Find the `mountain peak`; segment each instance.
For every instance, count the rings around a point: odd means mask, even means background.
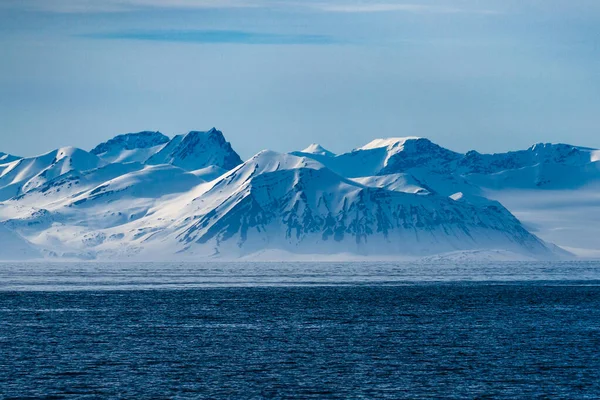
[[[405,143],[409,141],[413,141],[422,139],[428,141],[428,139],[424,139],[419,137],[397,137],[393,138],[383,138],[375,139],[363,146],[356,149],[357,150],[369,150],[378,148],[393,147],[402,147]]]
[[[84,150],[74,147],[62,147],[35,157],[25,158],[17,160],[12,163],[2,165],[0,176],[0,201],[5,200],[41,186],[64,174],[74,171],[75,173],[93,170],[106,164],[99,157]]]
[[[183,137],[183,142],[207,141],[212,140],[219,144],[225,144],[226,141],[222,132],[213,127],[207,131],[191,131]]]
[[[572,151],[578,151],[587,153],[592,152],[598,151],[598,149],[562,143],[545,143],[541,142],[533,145],[526,150],[528,151],[537,153],[541,153],[545,152],[547,153],[554,152],[559,152],[566,153]]]
[[[98,155],[108,152],[115,149],[125,150],[144,149],[167,143],[169,139],[167,136],[158,131],[141,131],[141,132],[121,134],[107,141],[100,144],[90,151],[92,152],[90,153]]]
[[[326,149],[322,146],[321,145],[316,143],[312,143],[307,147],[305,149],[301,150],[301,153],[306,153],[320,155],[331,157],[336,155],[332,152]]]
[[[1,152],[0,153],[0,164],[4,164],[8,163],[21,159],[21,157],[16,156],[9,154]]]
[[[157,131],[143,131],[135,133],[129,133],[118,135],[111,139],[96,146],[91,152],[106,161],[111,162],[144,162],[169,141],[168,137]]]
[[[64,146],[55,150],[56,154],[56,160],[60,160],[64,158],[81,157],[87,157],[85,158],[96,160],[98,157],[91,156],[87,151],[71,146]]]
[[[317,161],[299,154],[281,153],[271,150],[265,149],[256,154],[248,161],[244,164],[251,165],[258,165],[261,170],[266,170],[264,166],[268,165],[275,166],[272,170],[294,169],[309,166],[315,169],[319,169],[323,167],[323,165]]]
[[[222,132],[214,128],[207,131],[191,131],[185,135],[176,136],[157,153],[148,159],[148,164],[171,164],[182,168],[191,171],[204,168],[213,165],[229,170],[242,163],[242,161],[238,154],[232,149],[231,144],[227,142]]]
[[[447,169],[447,164],[460,158],[461,155],[438,145],[425,138],[415,137],[404,137],[400,138],[392,138],[376,139],[348,153],[339,154],[334,157],[321,157],[306,151],[297,155],[315,158],[337,173],[349,177],[360,177],[393,174],[403,172],[413,168],[426,167],[439,172]]]

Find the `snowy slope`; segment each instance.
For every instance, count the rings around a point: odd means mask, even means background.
[[[541,164],[554,164],[570,166],[584,166],[598,160],[599,151],[594,149],[564,144],[539,143],[530,147],[529,149],[505,153],[487,154],[481,154],[475,151],[468,152],[461,161],[459,166],[463,173],[480,173],[491,174],[503,171],[523,168]]]
[[[64,147],[36,157],[20,159],[4,165],[0,165],[0,201],[22,194],[39,187],[63,174],[73,171],[87,171],[100,167],[106,163],[96,156],[83,150],[72,147]]]
[[[392,174],[354,178],[350,178],[356,182],[363,185],[375,188],[383,188],[388,190],[397,191],[408,193],[421,194],[430,194],[431,192],[424,184],[411,175],[406,173],[400,173],[396,174]]]
[[[107,181],[96,187],[93,190],[87,191],[73,198],[69,205],[78,206],[88,206],[92,203],[111,203],[124,197],[135,198],[145,198],[156,199],[168,194],[184,192],[203,182],[202,180],[195,175],[177,167],[169,165],[160,165],[156,166],[146,166],[140,170],[134,171],[117,177]]]
[[[599,150],[563,144],[537,144],[526,150],[495,154],[482,154],[472,151],[467,153],[457,166],[457,172],[463,175],[471,182],[479,186],[496,189],[512,188],[531,189],[570,189],[582,187],[600,181],[600,173]]]
[[[320,144],[314,143],[297,153],[304,153],[320,155],[325,156],[332,157],[336,156],[334,155],[336,154],[326,149],[322,146]]]
[[[52,204],[61,204],[68,200],[69,198],[78,194],[95,188],[103,183],[132,172],[142,170],[145,165],[137,163],[118,164],[108,164],[99,168],[82,172],[74,170],[68,172],[48,181],[41,185],[4,202],[5,205],[16,204],[40,208],[41,207],[52,207]]]
[[[215,165],[212,165],[207,167],[192,171],[190,172],[204,181],[208,182],[213,180],[225,174],[228,170]]]
[[[143,132],[123,134],[115,137],[95,147],[91,152],[106,161],[111,163],[120,162],[144,162],[163,148],[165,144],[170,141],[168,137],[159,132],[143,131]]]
[[[168,143],[156,154],[149,159],[147,163],[152,165],[163,164],[170,164],[191,171],[201,169],[213,165],[224,169],[229,170],[242,163],[242,161],[239,156],[232,148],[229,142],[226,141],[221,131],[212,128],[211,130],[204,132],[196,131],[192,131],[183,136],[176,136]]]
[[[171,165],[145,166],[137,165],[141,167],[94,186],[90,177],[88,181],[80,178],[81,183],[75,191],[68,191],[67,183],[63,183],[64,197],[56,196],[42,197],[44,193],[29,193],[25,196],[5,202],[0,210],[0,220],[5,219],[5,224],[25,236],[39,248],[62,257],[98,258],[97,248],[107,242],[116,246],[111,251],[130,252],[128,244],[121,240],[125,236],[123,231],[127,231],[127,225],[147,215],[150,209],[163,199],[188,191],[204,181],[193,174]],[[104,170],[103,175],[109,176]]]
[[[354,177],[380,175],[405,172],[414,168],[426,168],[430,171],[448,171],[448,164],[461,158],[459,154],[441,147],[425,138],[407,137],[403,138],[376,139],[364,146],[358,148],[349,153],[338,155],[329,161],[325,161],[326,165],[343,176]]]
[[[461,191],[477,193],[479,187],[499,189],[505,188],[554,189],[567,189],[580,187],[600,181],[600,150],[564,144],[537,144],[526,150],[505,153],[483,154],[473,151],[462,154],[448,150],[424,138],[409,137],[403,138],[377,139],[352,151],[334,156],[308,151],[292,153],[313,158],[343,176],[353,178],[385,175],[399,173],[409,173],[416,179],[432,188],[445,193],[457,191],[457,185],[462,186]]]
[[[462,159],[463,155],[446,149],[424,138],[412,137],[376,139],[365,145],[346,153],[335,156],[325,156],[317,153],[303,152],[297,152],[291,154],[301,155],[315,159],[342,176],[350,178],[358,178],[365,182],[374,179],[370,177],[401,174],[412,183],[416,190],[420,188],[448,196],[458,191],[468,193],[479,194],[479,188],[469,182],[463,177],[454,173],[457,163]],[[389,179],[379,180],[386,183]]]
[[[0,164],[10,163],[11,162],[20,159],[21,157],[16,156],[9,154],[1,152],[0,153]]]
[[[40,252],[19,235],[0,224],[0,260],[23,260],[40,258],[41,256]]]

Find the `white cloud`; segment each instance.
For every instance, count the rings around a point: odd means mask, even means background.
[[[107,12],[120,12],[137,10],[141,8],[150,8],[193,9],[226,8],[236,8],[259,7],[263,5],[263,2],[243,0],[135,0],[30,0],[4,0],[0,7],[38,11],[62,13],[84,13]]]
[[[331,4],[323,3],[314,5],[314,7],[324,11],[332,12],[353,13],[387,12],[388,11],[405,11],[416,12],[431,11],[434,9],[440,11],[437,7],[433,8],[430,6],[411,4],[400,4],[378,3],[356,4]]]
[[[388,12],[404,12],[427,13],[466,13],[493,14],[497,12],[490,10],[473,10],[458,8],[433,5],[398,3],[372,3],[348,3],[344,4],[338,3],[323,3],[313,4],[312,7],[327,12],[350,13],[365,13]]]
[[[422,4],[391,2],[387,3],[365,2],[341,2],[336,0],[323,2],[278,0],[1,0],[0,7],[62,13],[76,13],[117,12],[132,11],[147,8],[182,9],[253,8],[259,7],[307,9],[324,12],[339,13],[366,13],[389,12],[440,13],[465,13],[492,14],[497,12],[490,10],[482,10],[466,8],[460,8],[436,4]]]

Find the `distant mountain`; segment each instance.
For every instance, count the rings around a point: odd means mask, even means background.
[[[214,166],[229,170],[239,165],[242,161],[238,154],[233,150],[229,142],[226,141],[221,131],[212,128],[210,131],[192,131],[185,135],[176,136],[169,142],[158,152],[148,159],[147,163],[152,165],[165,164],[170,164],[191,171]]]
[[[570,257],[569,253],[544,240],[553,239],[579,254],[600,254],[600,233],[590,222],[600,210],[600,151],[563,144],[538,144],[526,150],[497,154],[459,153],[444,148],[422,137],[378,139],[343,154],[334,154],[316,143],[288,155],[265,150],[244,162],[216,128],[168,138],[160,132],[142,132],[119,135],[95,147],[91,152],[67,146],[39,156],[0,162],[0,239],[14,244],[22,258],[48,257],[90,259],[191,259],[251,257],[255,258],[293,255],[319,259],[333,254],[371,258],[484,259],[542,259]],[[579,208],[594,210],[581,217],[575,215]],[[585,238],[577,240],[575,230],[585,231]],[[548,211],[543,215],[532,209],[533,205]],[[579,252],[578,243],[584,243],[588,252]],[[568,236],[556,235],[568,226]],[[0,259],[12,257],[0,251]],[[570,210],[567,204],[579,204]]]
[[[423,190],[448,196],[458,191],[474,194],[480,194],[479,188],[472,185],[461,175],[455,173],[457,163],[462,159],[463,155],[446,149],[434,143],[427,139],[415,137],[376,139],[366,145],[345,153],[334,156],[325,156],[320,154],[296,152],[291,154],[301,155],[315,159],[342,176],[350,178],[359,178],[364,182],[383,182],[380,178],[374,181],[372,177],[396,175],[401,176]]]
[[[558,164],[568,166],[580,167],[600,160],[600,150],[563,144],[539,143],[526,150],[515,151],[506,153],[488,154],[481,154],[475,151],[469,151],[461,160],[458,166],[462,172],[491,174],[513,169],[519,169],[534,166],[540,164]]]
[[[574,146],[565,144],[537,144],[526,150],[495,154],[482,154],[472,151],[467,153],[456,167],[457,172],[467,176],[469,181],[477,185],[493,188],[530,188],[553,189],[573,189],[600,181],[600,150]]]
[[[106,161],[111,163],[118,162],[144,162],[153,155],[162,149],[167,142],[169,142],[169,138],[159,132],[144,131],[136,133],[131,133],[119,135],[107,141],[100,144],[90,151]]]
[[[69,172],[76,171],[86,171],[98,168],[107,163],[92,154],[80,149],[72,147],[64,147],[36,157],[20,159],[6,164],[0,165],[0,201],[9,199],[12,197],[20,195],[39,187],[56,178]]]
[[[430,190],[448,194],[458,191],[481,194],[481,188],[512,188],[573,189],[600,181],[600,150],[563,144],[537,144],[526,150],[505,153],[483,154],[473,151],[462,154],[448,150],[424,138],[408,137],[404,138],[377,139],[350,152],[334,156],[325,156],[316,152],[296,152],[291,154],[305,155],[319,161],[341,175],[352,178],[389,175],[399,173],[407,174]]]
[[[184,135],[178,135],[170,139],[165,135],[159,132],[144,131],[119,135],[95,147],[91,153],[110,163],[119,163],[138,162],[153,165],[169,164],[189,171],[200,170],[206,168],[218,168],[222,171],[227,171],[242,163],[239,156],[225,139],[221,131],[212,128],[208,131],[192,131]]]
[[[348,177],[363,177],[405,172],[411,169],[420,167],[435,171],[448,171],[450,162],[459,160],[462,156],[458,153],[447,150],[433,143],[427,139],[413,137],[401,138],[377,139],[350,152],[337,155],[329,154],[322,154],[318,152],[299,152],[322,163],[340,175]]]
[[[343,175],[370,185],[393,187],[405,191],[425,191],[433,193],[448,195],[458,191],[472,195],[484,196],[501,201],[524,222],[526,227],[545,239],[563,245],[570,250],[587,257],[600,257],[600,216],[600,191],[600,150],[566,144],[536,144],[528,149],[504,153],[484,154],[473,151],[462,154],[449,151],[425,139],[411,137],[406,138],[378,139],[353,151],[328,158],[308,153],[304,155],[318,160]],[[410,152],[410,147],[419,150]]]
[[[0,164],[10,163],[11,162],[20,159],[21,157],[16,156],[9,154],[1,152],[0,153]]]
[[[330,157],[334,157],[335,155],[336,154],[326,149],[319,144],[313,143],[303,150],[299,152],[297,152],[301,154],[305,153],[309,154],[325,156]]]

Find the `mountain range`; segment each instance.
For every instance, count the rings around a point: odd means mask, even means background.
[[[563,144],[537,144],[525,150],[496,154],[458,153],[419,137],[377,139],[346,153],[336,154],[315,143],[300,151],[282,153],[266,150],[243,162],[221,131],[214,128],[207,131],[194,131],[171,138],[161,133],[147,131],[118,135],[88,151],[69,146],[27,159],[0,152],[0,259],[106,259],[110,260],[303,259],[441,259],[445,257],[497,259],[559,259],[600,256],[600,241],[595,216],[600,209],[600,150]]]

